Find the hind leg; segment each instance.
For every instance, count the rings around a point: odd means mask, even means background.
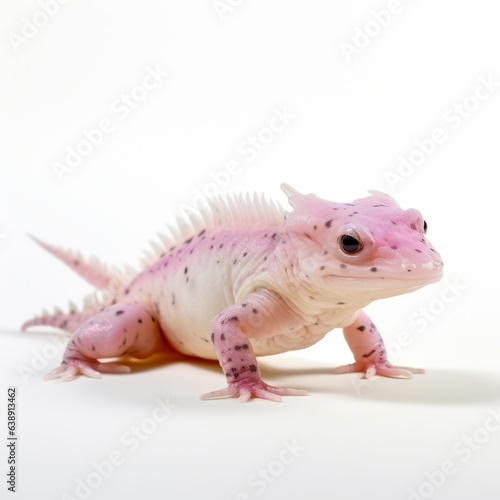
[[[131,371],[128,366],[111,363],[101,363],[98,359],[116,357],[127,355],[142,359],[151,356],[159,350],[163,340],[162,332],[155,317],[139,302],[113,305],[96,314],[76,329],[65,351],[62,363],[58,368],[46,375],[47,379],[59,377],[63,380],[71,380],[80,375],[84,375],[95,378],[100,378],[100,372],[117,373],[125,373]]]

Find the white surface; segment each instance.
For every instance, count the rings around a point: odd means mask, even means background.
[[[85,491],[75,491],[78,479],[87,480],[95,463],[119,455],[121,463],[87,495],[92,499],[159,498],[192,499],[283,498],[408,499],[412,488],[423,498],[488,500],[499,498],[500,425],[494,425],[490,413],[500,413],[499,329],[496,318],[498,291],[497,185],[499,116],[499,86],[486,95],[480,80],[500,81],[498,15],[491,2],[402,2],[388,25],[348,62],[339,46],[352,40],[378,12],[393,2],[243,1],[220,20],[211,1],[101,2],[97,0],[64,4],[43,28],[15,52],[11,39],[41,9],[37,1],[2,2],[0,56],[6,72],[0,82],[1,109],[0,234],[0,326],[6,332],[0,336],[1,425],[6,427],[6,387],[18,386],[19,434],[17,499],[85,498]],[[284,180],[300,190],[343,202],[364,195],[368,188],[389,191],[406,207],[419,207],[429,224],[429,237],[445,258],[446,279],[414,294],[375,303],[368,310],[382,333],[397,364],[427,367],[428,374],[406,381],[377,378],[367,384],[358,375],[332,376],[329,369],[352,360],[339,331],[310,349],[262,360],[262,372],[269,383],[310,389],[308,398],[286,398],[282,405],[258,400],[242,406],[234,400],[201,402],[197,395],[225,385],[217,364],[180,362],[156,365],[126,376],[106,376],[100,381],[81,379],[71,383],[43,382],[40,377],[59,362],[63,350],[59,337],[18,333],[20,324],[42,308],[80,300],[90,288],[26,238],[27,232],[118,264],[135,263],[147,241],[212,182],[212,176],[230,163],[236,171],[224,191],[263,191],[285,203],[278,184]],[[91,153],[59,182],[52,166],[103,120],[113,129]],[[431,137],[437,127],[441,142],[423,163],[392,190],[383,173],[397,168],[400,154],[407,158],[420,140]],[[289,124],[255,155],[248,152],[247,138],[267,127],[277,109],[294,115]],[[149,68],[169,72],[144,98],[128,115],[119,100],[144,80]],[[453,471],[438,489],[424,484],[444,463]],[[136,425],[151,433],[136,449],[130,435]],[[158,397],[178,406],[167,419],[155,405]],[[478,109],[459,121],[453,106],[463,102]],[[299,446],[294,457],[284,443]],[[408,346],[397,341],[405,331]],[[6,451],[0,459],[6,471]],[[28,379],[21,372],[33,368]]]

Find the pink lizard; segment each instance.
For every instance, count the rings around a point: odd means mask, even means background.
[[[142,271],[110,271],[95,259],[87,262],[80,256],[37,241],[103,292],[87,299],[81,311],[72,306],[68,313],[45,314],[24,324],[23,329],[36,325],[51,325],[72,333],[60,366],[46,376],[70,380],[79,375],[99,378],[101,372],[128,372],[130,367],[101,359],[128,356],[143,359],[155,354],[165,341],[181,353],[208,359],[218,359],[228,383],[227,388],[202,395],[203,399],[237,396],[242,402],[254,397],[280,401],[280,395],[302,395],[307,391],[269,386],[262,379],[256,357],[305,348],[317,342],[333,329],[340,327],[354,356],[354,363],[334,369],[334,373],[364,372],[368,376],[409,377],[424,370],[392,366],[387,357],[382,338],[363,308],[374,300],[410,292],[440,279],[443,271],[442,259],[425,236],[427,225],[419,211],[413,209],[403,210],[390,195],[372,191],[370,196],[347,203],[337,203],[321,199],[312,194],[303,195],[284,183],[282,187],[293,210],[286,213],[277,205],[261,197],[230,196],[212,201],[211,208],[197,218],[193,216],[183,221],[170,237],[161,236],[162,244],[153,243],[154,255],[150,255]]]

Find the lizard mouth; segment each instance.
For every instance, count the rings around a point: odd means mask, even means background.
[[[376,290],[391,289],[404,289],[410,291],[415,290],[429,284],[437,282],[443,277],[442,265],[441,270],[433,274],[418,278],[408,277],[386,277],[382,275],[376,276],[370,276],[358,277],[335,275],[328,275],[332,278],[337,280],[343,284],[341,285],[351,288],[359,288]]]

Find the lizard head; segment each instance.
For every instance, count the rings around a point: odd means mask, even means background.
[[[370,191],[370,196],[347,203],[336,203],[321,199],[312,194],[301,194],[286,184],[281,184],[293,211],[286,214],[285,227],[295,247],[301,268],[311,279],[323,282],[333,279],[347,287],[379,289],[394,288],[411,290],[439,280],[443,272],[443,263],[439,253],[435,250],[426,236],[427,224],[419,211],[415,209],[403,210],[391,196],[375,191]]]

